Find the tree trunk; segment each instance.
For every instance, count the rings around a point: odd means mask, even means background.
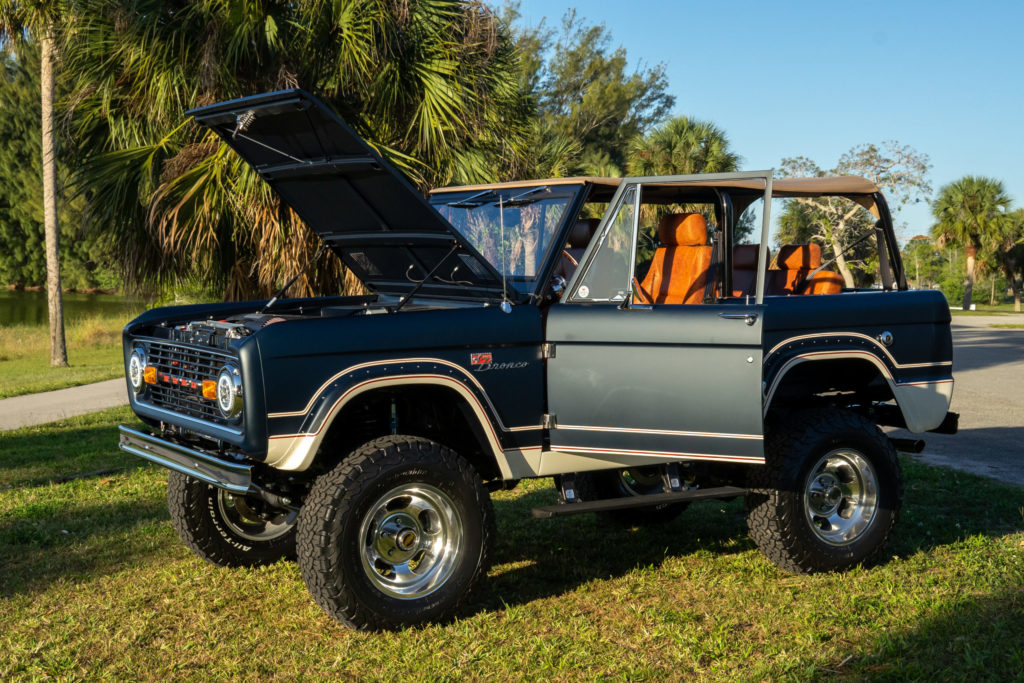
[[[833,251],[836,256],[836,264],[844,280],[845,287],[851,289],[855,287],[855,284],[852,272],[846,262],[845,256],[842,253],[842,248],[837,239],[830,237],[830,241]]]
[[[1010,260],[1008,259],[1003,261],[1003,270],[1013,294],[1014,302],[1014,312],[1021,313],[1021,292],[1024,287],[1024,279],[1016,277],[1017,269],[1017,261],[1014,259]]]
[[[973,287],[975,280],[975,265],[977,248],[969,245],[965,248],[966,258],[966,274],[965,291],[962,306],[963,310],[970,310],[973,292]]]
[[[990,282],[990,306],[994,306],[996,302],[995,301],[995,276],[993,275]]]
[[[44,221],[49,327],[51,350],[51,366],[68,367],[65,339],[59,257],[59,231],[57,209],[56,148],[53,107],[54,93],[54,35],[52,26],[47,26],[41,37],[41,66],[42,158]]]

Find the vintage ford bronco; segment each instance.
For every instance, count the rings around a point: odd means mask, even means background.
[[[950,314],[940,292],[908,290],[888,208],[876,186],[861,177],[774,179],[771,172],[632,178],[568,178],[438,189],[426,198],[322,103],[303,91],[282,91],[208,106],[189,112],[242,156],[364,284],[367,295],[198,305],[150,310],[124,328],[124,358],[132,408],[150,430],[121,427],[120,448],[170,469],[168,500],[173,526],[195,554],[219,566],[258,565],[295,555],[313,599],[333,618],[354,628],[393,628],[452,615],[485,573],[495,532],[489,491],[512,487],[521,479],[554,476],[560,503],[533,510],[537,517],[594,512],[632,524],[665,522],[697,499],[746,497],[750,535],[771,561],[793,573],[839,570],[877,559],[898,515],[903,485],[895,449],[920,450],[923,441],[887,439],[878,425],[953,433]],[[845,237],[812,230],[810,243],[769,246],[776,216],[790,203],[813,200],[848,205]]]

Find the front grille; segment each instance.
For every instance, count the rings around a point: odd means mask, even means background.
[[[232,355],[210,349],[155,341],[147,341],[147,364],[157,368],[157,383],[149,386],[145,398],[156,407],[225,426],[235,420],[224,420],[214,401],[202,397],[202,380],[216,380],[219,373],[226,363],[231,362],[237,365],[237,359]]]

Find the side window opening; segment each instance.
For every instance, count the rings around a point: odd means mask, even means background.
[[[837,196],[772,198],[772,242],[769,247],[765,287],[765,295],[788,295],[833,294],[847,290],[873,288],[881,281],[875,218],[866,208],[849,198]],[[733,249],[733,296],[741,296],[750,286],[749,268],[757,266],[755,233],[745,236],[737,229],[738,238]],[[748,205],[737,221],[738,227],[744,224],[759,225],[763,211],[763,200],[759,199]]]
[[[718,195],[703,188],[684,187],[668,185],[645,185],[643,189],[634,273],[634,304],[693,305],[713,301],[720,296],[722,280],[720,267],[723,217]]]

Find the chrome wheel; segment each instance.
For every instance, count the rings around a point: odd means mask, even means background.
[[[245,539],[252,541],[269,541],[284,536],[293,530],[299,511],[277,510],[270,512],[259,512],[252,507],[244,496],[236,496],[224,490],[219,490],[216,499],[216,503],[221,519],[230,531]]]
[[[815,535],[827,544],[841,546],[849,544],[861,537],[874,521],[878,502],[878,480],[873,466],[860,452],[848,449],[836,449],[823,456],[811,469],[807,479],[803,497],[805,515]]]
[[[452,499],[438,488],[424,484],[405,484],[391,490],[377,500],[370,508],[360,527],[361,561],[364,572],[374,586],[389,596],[401,599],[421,598],[440,588],[453,574],[463,543],[463,522]]]

